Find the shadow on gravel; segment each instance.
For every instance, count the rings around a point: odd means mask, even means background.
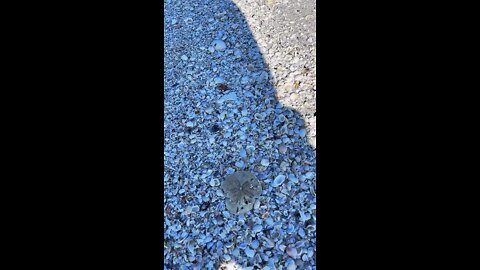
[[[226,254],[243,267],[296,264],[297,269],[308,269],[315,265],[315,230],[315,150],[307,143],[304,121],[299,113],[283,106],[276,98],[276,92],[270,80],[270,72],[256,44],[255,40],[241,11],[229,0],[206,1],[202,0],[172,1],[164,0],[165,59],[164,92],[165,175],[164,180],[165,236],[164,269],[218,269]],[[259,204],[246,215],[230,215],[225,207],[225,199],[220,190],[220,183],[233,171],[250,171],[258,178],[264,187]],[[246,254],[244,249],[238,249],[242,242],[248,244],[255,240],[261,242],[253,257]],[[281,250],[281,244],[287,247],[297,247],[299,255],[289,255]],[[262,224],[261,232],[251,233],[255,224]],[[273,222],[265,223],[269,216]],[[302,247],[297,243],[303,239]]]

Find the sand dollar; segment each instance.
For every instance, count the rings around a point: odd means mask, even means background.
[[[240,171],[227,176],[221,186],[222,189],[226,197],[226,206],[227,210],[234,214],[241,214],[245,213],[249,211],[253,208],[255,201],[260,195],[262,191],[262,187],[257,177],[251,173],[244,171]]]

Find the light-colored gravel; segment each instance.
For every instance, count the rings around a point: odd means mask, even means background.
[[[298,111],[306,121],[309,142],[315,149],[316,145],[316,0],[233,0],[245,16],[248,24],[269,69],[272,74],[277,98],[281,103]]]

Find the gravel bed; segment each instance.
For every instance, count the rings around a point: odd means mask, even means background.
[[[293,18],[284,14],[288,7],[287,2],[230,0],[164,0],[165,59],[164,92],[164,207],[165,212],[164,233],[164,269],[316,269],[316,201],[316,157],[312,140],[315,136],[314,124],[315,112],[315,54],[310,35],[299,33],[297,42],[289,33],[284,40],[280,32],[288,30],[288,24],[280,24],[281,18],[292,19],[304,13],[296,12]],[[297,26],[293,30],[298,31],[303,25]],[[288,17],[275,17],[277,13]],[[240,204],[246,198],[251,201]]]

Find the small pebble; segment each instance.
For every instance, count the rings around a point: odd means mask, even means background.
[[[265,167],[268,167],[270,163],[268,159],[262,159],[261,161],[261,165]]]
[[[294,263],[290,263],[287,267],[286,269],[289,270],[296,270],[296,264]]]
[[[263,227],[262,229],[262,225],[259,224],[255,225],[252,229],[252,233],[256,234],[257,233],[261,231],[262,231]]]
[[[260,244],[258,240],[253,240],[251,244],[250,245],[253,249],[257,249],[258,248]]]
[[[305,237],[305,232],[303,228],[299,228],[298,232],[299,236],[303,237],[301,238]]]
[[[222,52],[226,50],[227,46],[225,42],[221,40],[214,40],[212,44],[212,46],[213,46],[215,50],[220,51]]]
[[[287,254],[291,257],[295,259],[297,256],[298,255],[297,250],[295,247],[288,247],[286,250]]]
[[[188,215],[192,213],[192,208],[193,207],[190,206],[186,207],[186,208],[184,212],[185,215]]]
[[[244,76],[243,78],[242,76],[241,83],[242,84],[244,85],[249,84],[250,80],[250,77],[246,76]]]
[[[255,254],[256,253],[252,250],[248,248],[245,249],[245,255],[246,253],[247,257],[253,258]]]
[[[277,187],[283,184],[286,178],[284,175],[281,174],[277,176],[274,180],[272,184],[273,187]]]
[[[220,184],[219,180],[215,179],[211,179],[209,183],[211,185],[209,186],[215,187],[220,185]]]
[[[213,79],[215,80],[213,81],[216,86],[222,84],[226,83],[225,82],[225,80],[221,77],[217,77]]]
[[[292,234],[295,230],[295,227],[291,224],[290,223],[287,227],[287,230],[286,230],[288,234]]]

